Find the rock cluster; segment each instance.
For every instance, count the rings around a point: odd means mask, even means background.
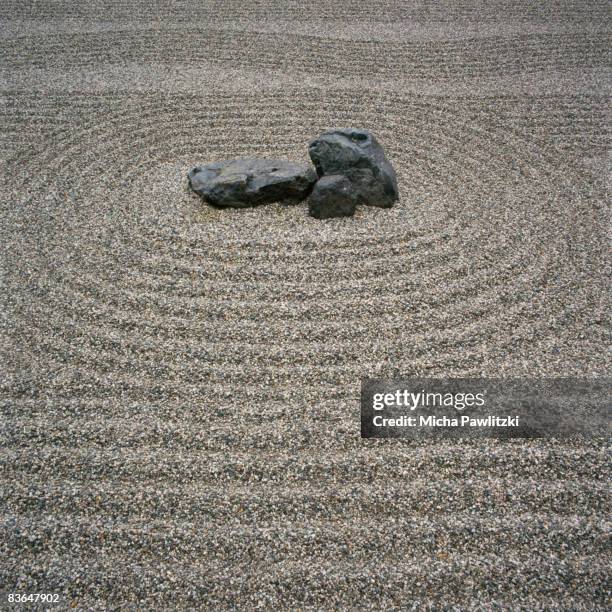
[[[358,204],[390,208],[399,197],[395,172],[375,137],[366,130],[347,128],[331,130],[323,133],[309,144],[309,154],[315,168],[284,160],[272,159],[236,159],[212,163],[194,168],[188,174],[190,187],[212,205],[223,207],[248,207],[281,200],[300,201],[308,197],[309,211],[312,216],[321,219],[353,215]]]

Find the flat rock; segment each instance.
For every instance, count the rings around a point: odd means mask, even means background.
[[[318,177],[312,167],[285,160],[246,158],[216,162],[193,168],[188,175],[190,188],[212,204],[221,207],[248,207],[287,199],[297,201],[305,199]]]
[[[381,146],[373,135],[366,130],[347,128],[343,129],[334,129],[323,133],[309,144],[309,153],[319,176],[336,175],[344,175],[351,181],[359,203],[382,207],[391,207],[399,196],[395,171],[385,155]]]
[[[315,185],[308,199],[309,209],[310,215],[319,219],[350,216],[354,214],[357,202],[357,198],[351,182],[347,177],[340,175],[328,175],[319,179]]]

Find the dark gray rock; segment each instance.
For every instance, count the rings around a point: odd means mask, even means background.
[[[323,177],[316,183],[308,200],[310,215],[319,219],[338,217],[351,216],[354,214],[357,202],[357,197],[353,190],[352,184],[346,176],[336,175],[329,175]]]
[[[366,130],[347,128],[345,129],[335,129],[325,132],[309,144],[309,153],[319,176],[336,175],[344,175],[351,181],[359,203],[390,208],[399,196],[395,171],[387,159],[381,146],[372,134]]]
[[[222,207],[248,207],[283,200],[299,201],[307,196],[318,177],[312,167],[284,160],[270,159],[255,159],[245,158],[211,163],[191,170],[188,175],[190,187],[210,203]]]

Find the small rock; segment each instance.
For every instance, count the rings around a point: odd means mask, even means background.
[[[318,177],[312,167],[291,162],[285,160],[244,158],[211,163],[204,166],[193,168],[188,175],[190,187],[210,203],[222,207],[248,207],[287,199],[298,201],[306,197]]]
[[[352,184],[347,177],[339,175],[329,175],[321,178],[315,185],[308,199],[310,215],[319,219],[338,217],[351,216],[354,214],[357,202],[357,197],[353,190]]]
[[[387,159],[381,146],[372,134],[366,130],[348,128],[344,129],[335,129],[325,132],[310,143],[309,153],[319,176],[336,175],[344,175],[351,181],[359,203],[382,207],[391,207],[399,196],[395,171]]]

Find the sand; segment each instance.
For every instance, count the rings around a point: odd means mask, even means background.
[[[610,372],[608,324],[610,18],[606,2],[356,2],[89,2],[5,0],[0,7],[0,130],[2,167],[2,519],[0,591],[60,593],[62,605],[86,609],[441,609],[607,609],[611,603],[609,564],[609,440],[413,443],[359,438],[359,393],[361,376],[600,376]],[[362,207],[352,219],[320,221],[308,217],[306,206],[272,205],[249,210],[214,210],[189,191],[185,175],[195,164],[248,155],[307,161],[307,142],[327,128],[359,126],[374,131],[397,170],[401,199],[392,210]]]

